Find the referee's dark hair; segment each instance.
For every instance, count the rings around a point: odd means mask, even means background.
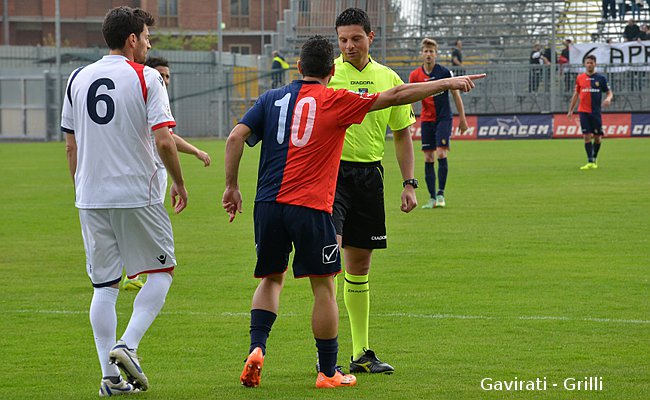
[[[145,65],[155,69],[155,68],[160,66],[169,68],[169,63],[167,59],[163,57],[147,57],[146,62],[145,60]]]
[[[348,8],[339,14],[336,20],[335,26],[337,31],[339,26],[343,26],[358,25],[362,26],[367,35],[371,32],[370,20],[367,14],[364,10],[357,8]]]
[[[133,8],[126,6],[121,6],[111,9],[106,15],[102,27],[102,33],[106,43],[111,50],[123,49],[127,39],[133,32],[138,38],[144,29],[145,25],[150,27],[155,24],[155,20],[153,16],[146,11],[139,8]]]
[[[309,38],[302,46],[300,56],[300,63],[303,76],[309,77],[324,78],[330,74],[334,63],[334,54],[333,47],[329,40],[319,35],[316,35]]]

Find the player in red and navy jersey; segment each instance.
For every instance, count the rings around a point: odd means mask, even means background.
[[[572,120],[574,109],[579,100],[578,112],[580,119],[581,129],[583,134],[588,161],[584,166],[580,167],[581,170],[598,169],[597,160],[597,156],[601,146],[603,135],[601,109],[601,101],[603,106],[606,107],[610,105],[613,98],[613,93],[608,86],[606,77],[595,72],[596,64],[596,57],[593,55],[586,55],[584,62],[586,72],[578,76],[576,80],[575,92],[572,97],[567,117]],[[607,94],[603,102],[602,98],[602,93]]]
[[[422,147],[425,158],[425,179],[430,196],[430,200],[422,208],[446,207],[444,194],[448,173],[448,163],[447,158],[452,130],[452,116],[449,98],[449,91],[444,91],[422,100],[421,125]],[[421,55],[423,62],[422,66],[411,72],[409,82],[423,82],[453,77],[453,73],[448,69],[436,63],[438,46],[435,40],[428,38],[424,38],[421,43]],[[467,125],[463,102],[457,90],[451,90],[459,116],[459,128],[461,133],[467,130]],[[436,176],[434,166],[435,158],[438,162],[438,189],[436,193]]]
[[[226,186],[221,203],[232,221],[242,209],[242,200],[238,185],[238,170],[245,142],[252,146],[262,141],[254,214],[257,260],[255,276],[262,279],[256,290],[252,301],[249,355],[240,379],[242,384],[249,387],[258,387],[269,333],[277,316],[279,301],[291,250],[295,247],[293,271],[295,277],[310,277],[314,300],[312,326],[319,358],[319,372],[315,387],[322,388],[356,385],[356,378],[352,375],[345,375],[336,366],[338,350],[338,311],[333,277],[341,271],[339,249],[331,213],[335,194],[337,175],[346,129],[353,124],[360,124],[368,112],[402,104],[408,104],[440,91],[452,89],[468,91],[474,86],[472,80],[481,78],[485,75],[475,75],[418,84],[402,85],[384,92],[371,94],[326,88],[334,72],[333,46],[324,38],[315,35],[302,46],[298,68],[304,79],[264,93],[233,129],[227,141],[225,154]]]

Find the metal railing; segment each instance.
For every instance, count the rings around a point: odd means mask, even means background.
[[[224,67],[221,73],[214,65],[201,68],[181,67],[180,62],[172,62],[172,81],[169,91],[173,113],[178,123],[177,132],[184,136],[200,136],[225,137],[261,93],[271,88],[273,70],[250,67]],[[462,95],[467,114],[566,112],[574,89],[575,79],[584,68],[576,66],[552,69],[548,65],[508,64],[466,66],[463,70],[452,70],[456,74],[487,73],[487,78],[479,82],[473,91]],[[63,94],[57,95],[53,73],[30,74],[26,75],[0,76],[0,139],[55,140],[60,138],[58,123],[60,103],[63,99]],[[615,95],[613,104],[605,111],[647,111],[647,106],[650,102],[650,67],[637,65],[599,65],[597,69],[606,76]],[[393,67],[405,82],[410,73],[417,65]],[[285,72],[285,83],[300,77],[294,68]],[[419,104],[414,104],[415,111],[419,113]]]

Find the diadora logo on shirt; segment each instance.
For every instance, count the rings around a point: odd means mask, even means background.
[[[322,263],[324,264],[328,264],[336,262],[338,258],[338,254],[339,250],[338,244],[332,244],[334,245],[330,245],[323,247],[322,252]]]
[[[350,85],[374,85],[374,82],[372,81],[366,80],[368,81],[358,81],[352,80],[354,81],[350,81]]]

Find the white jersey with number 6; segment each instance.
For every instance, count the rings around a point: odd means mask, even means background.
[[[78,149],[76,174],[75,175],[76,207],[83,209],[112,208],[135,208],[162,203],[165,194],[161,192],[158,175],[165,168],[158,160],[152,131],[165,126],[174,127],[175,122],[171,112],[167,93],[160,74],[155,69],[138,64],[118,55],[109,55],[88,66],[75,70],[68,80],[61,118],[62,131],[74,134]]]

